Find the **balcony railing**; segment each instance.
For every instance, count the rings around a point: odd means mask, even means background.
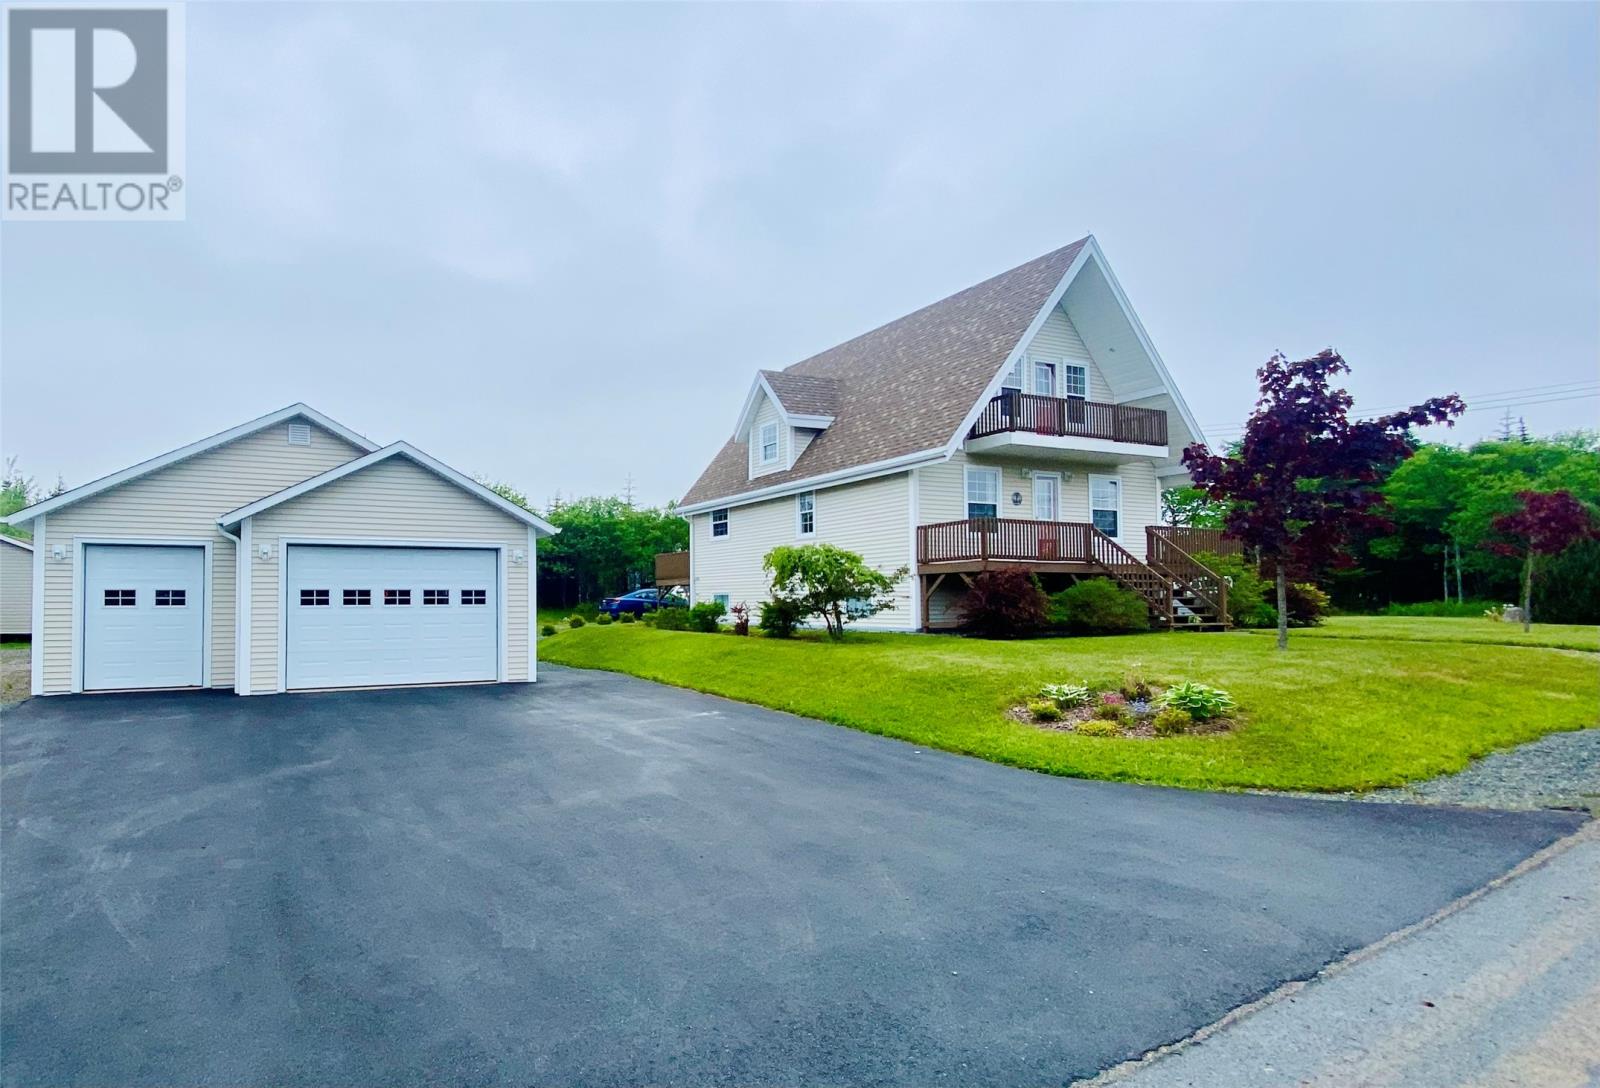
[[[951,562],[994,561],[1003,563],[1052,562],[1092,562],[1091,527],[1085,523],[1039,521],[996,517],[971,519],[922,525],[917,530],[919,564]]]
[[[1160,446],[1167,445],[1167,414],[1160,410],[1075,399],[1026,394],[1008,390],[995,397],[985,407],[969,433],[969,439],[1005,433],[1029,433],[1048,436],[1077,437]]]

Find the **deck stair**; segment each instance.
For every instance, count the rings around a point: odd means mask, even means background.
[[[1228,627],[1225,581],[1163,538],[1157,545],[1158,533],[1146,534],[1152,549],[1146,562],[1140,560],[1103,532],[1091,527],[1088,542],[1091,561],[1125,587],[1139,594],[1145,601],[1156,623],[1161,626],[1176,629],[1222,629]]]

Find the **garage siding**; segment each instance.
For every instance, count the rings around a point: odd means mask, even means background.
[[[265,429],[47,515],[46,538],[34,543],[45,550],[45,629],[34,636],[42,639],[44,693],[60,693],[72,690],[74,629],[78,621],[73,608],[74,537],[186,538],[212,541],[211,602],[211,686],[231,689],[234,682],[234,606],[235,554],[233,542],[218,531],[215,519],[223,513],[336,467],[366,452],[313,424],[310,445],[289,445],[287,422]],[[55,543],[65,546],[66,558],[51,559],[49,549]]]
[[[9,635],[31,634],[32,591],[34,555],[30,549],[5,541],[0,543],[0,632]]]
[[[695,514],[691,520],[691,546],[693,554],[693,600],[710,601],[716,594],[726,594],[731,604],[748,603],[754,615],[770,594],[768,578],[761,565],[767,552],[781,544],[826,542],[861,554],[869,564],[886,573],[911,564],[908,474],[901,474],[819,490],[815,494],[816,534],[810,538],[797,535],[797,501],[794,495],[732,508],[729,512],[729,535],[723,538],[711,538],[709,513]],[[864,621],[867,626],[912,628],[912,578],[908,575],[895,587],[895,607]]]
[[[528,553],[528,526],[402,457],[392,457],[253,517],[251,528],[252,551],[269,544],[271,558],[251,560],[251,691],[258,694],[279,690],[280,561],[283,538],[329,540],[391,540],[448,541],[506,545],[507,680],[520,681],[530,679],[529,583],[532,555],[524,564],[511,564],[508,554],[517,547]]]

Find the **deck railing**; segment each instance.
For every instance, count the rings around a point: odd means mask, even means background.
[[[1222,529],[1163,526],[1149,526],[1146,531],[1152,536],[1161,536],[1191,555],[1203,553],[1227,556],[1241,554],[1243,549],[1240,541],[1224,536]]]
[[[1076,523],[995,518],[970,519],[917,526],[918,563],[982,561],[1021,562],[1089,562],[1089,524]]]
[[[1163,446],[1167,445],[1167,415],[1164,411],[1131,406],[1021,393],[1008,390],[995,397],[985,407],[969,433],[970,439],[1011,432],[1022,432],[1061,437],[1070,436]]]

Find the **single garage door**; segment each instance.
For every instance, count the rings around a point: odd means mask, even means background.
[[[289,545],[287,552],[286,685],[290,689],[486,681],[498,679],[499,631],[498,552],[486,549]]]
[[[202,685],[204,642],[204,549],[197,546],[89,545],[84,549],[84,690],[195,687]]]

